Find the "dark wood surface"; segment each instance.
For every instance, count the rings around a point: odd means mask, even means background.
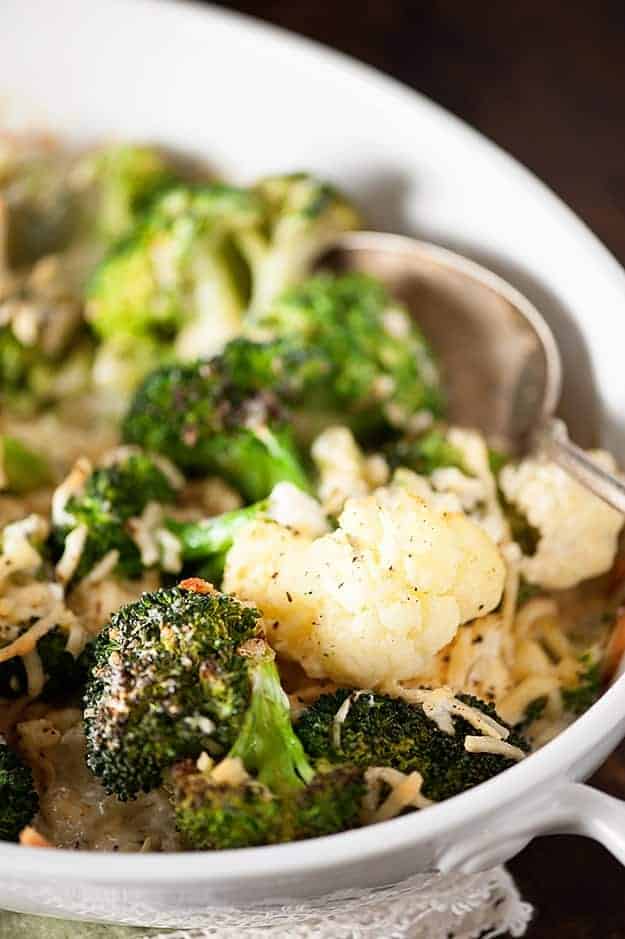
[[[348,0],[333,2],[310,0],[251,0],[222,5],[249,13],[322,41],[390,73],[460,115],[517,157],[561,195],[625,264],[625,0],[526,0],[522,4],[498,0]],[[510,866],[524,894],[537,908],[528,939],[623,939],[625,935],[625,871],[602,849],[588,840],[572,837],[554,837],[535,840]],[[604,766],[593,782],[625,799],[625,750],[624,746]]]

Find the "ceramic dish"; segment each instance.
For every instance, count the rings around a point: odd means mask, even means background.
[[[364,67],[313,44],[216,9],[152,0],[113,0],[95,5],[78,0],[5,0],[0,9],[0,119],[5,126],[47,128],[60,137],[83,141],[109,136],[157,141],[209,159],[241,180],[300,165],[333,179],[367,208],[371,226],[410,233],[455,248],[503,274],[529,296],[549,318],[562,347],[566,374],[564,413],[581,444],[593,443],[602,409],[601,433],[607,445],[623,458],[625,436],[618,426],[625,413],[619,320],[625,299],[625,276],[618,264],[566,207],[523,168],[456,119],[418,95]],[[582,718],[537,754],[484,785],[432,808],[379,825],[309,842],[210,854],[152,855],[88,854],[0,845],[0,908],[139,924],[190,925],[210,906],[318,896],[335,890],[393,883],[420,870],[483,870],[511,857],[536,835],[553,831],[583,833],[598,839],[625,863],[625,807],[612,798],[579,784],[603,761],[625,732],[625,683],[621,678]]]

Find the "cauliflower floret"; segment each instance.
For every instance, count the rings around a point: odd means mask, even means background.
[[[499,477],[500,486],[507,501],[517,507],[541,536],[533,556],[523,556],[520,563],[520,572],[529,582],[550,589],[565,589],[606,572],[611,566],[616,552],[618,535],[624,520],[622,515],[576,482],[555,464],[545,459],[527,459],[516,465],[505,466]],[[606,452],[597,450],[587,454],[597,465],[610,472],[617,469],[613,457]]]
[[[382,455],[375,454],[368,457],[364,455],[350,430],[343,426],[328,427],[312,442],[311,455],[319,473],[319,497],[326,513],[336,517],[341,511],[347,499],[367,495],[374,487],[384,485],[387,481],[389,472],[387,463]]]
[[[328,521],[318,501],[289,482],[284,481],[277,484],[273,489],[268,498],[267,517],[277,522],[282,526],[290,528],[308,535],[313,538],[324,534],[329,530]]]
[[[300,663],[311,677],[324,677],[366,688],[381,687],[416,675],[430,663],[433,656],[454,637],[460,624],[493,609],[501,599],[505,566],[493,541],[474,523],[460,513],[441,513],[401,488],[388,488],[347,502],[336,531],[314,539],[267,521],[252,522],[239,534],[227,558],[223,589],[258,605],[266,621],[268,638],[277,651]]]
[[[467,473],[454,466],[439,467],[428,476],[420,475],[404,467],[399,467],[395,472],[391,485],[401,487],[422,498],[425,502],[441,511],[463,512],[478,524],[498,545],[507,542],[510,536],[509,527],[498,501],[496,480],[490,468],[487,445],[482,435],[477,432],[454,427],[447,431],[447,440],[461,452]]]

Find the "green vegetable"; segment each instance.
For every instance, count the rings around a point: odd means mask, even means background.
[[[333,422],[347,423],[359,438],[366,440],[393,429],[406,427],[418,411],[439,415],[443,408],[443,397],[437,369],[425,339],[406,311],[393,301],[380,282],[360,274],[340,276],[318,275],[282,293],[269,306],[254,313],[247,324],[249,337],[269,343],[264,350],[249,343],[230,343],[224,354],[230,369],[256,388],[271,388],[293,408],[299,432],[308,439]]]
[[[10,492],[19,495],[23,495],[52,481],[52,473],[49,464],[42,456],[31,449],[16,438],[8,435],[0,435],[0,466],[3,472],[5,481],[4,488]]]
[[[171,519],[166,519],[166,527],[179,539],[182,559],[185,563],[194,564],[201,562],[201,567],[196,573],[213,583],[218,583],[222,580],[226,557],[238,533],[253,519],[263,515],[269,503],[266,499],[243,508],[235,510],[207,519],[194,522],[182,522]]]
[[[510,527],[512,538],[519,546],[525,556],[533,556],[536,552],[541,536],[540,531],[530,523],[524,513],[513,504],[509,502],[500,494],[500,499],[503,510],[507,518]]]
[[[9,841],[17,841],[21,830],[31,822],[39,807],[39,801],[34,786],[32,772],[10,748],[0,739],[0,840]]]
[[[106,244],[125,236],[158,194],[175,183],[175,177],[172,169],[162,155],[154,148],[130,144],[116,144],[89,154],[79,163],[78,172],[88,178],[90,183],[86,206],[87,222]]]
[[[203,581],[192,579],[178,586],[148,594],[114,614],[109,624],[96,640],[93,670],[85,692],[85,725],[88,765],[108,790],[124,800],[159,786],[165,769],[187,757],[197,757],[203,750],[218,756],[230,748],[240,729],[249,699],[248,659],[239,651],[241,646],[256,635],[259,612],[215,591]]]
[[[437,428],[433,428],[417,437],[405,437],[388,444],[384,452],[391,469],[405,467],[421,475],[430,475],[437,469],[445,467],[455,467],[467,475],[472,475],[466,468],[462,451],[448,440],[443,430]]]
[[[296,173],[266,178],[258,183],[253,191],[263,208],[262,225],[241,231],[238,235],[238,242],[251,268],[252,278],[251,309],[262,311],[286,288],[309,276],[312,263],[334,237],[343,232],[360,227],[360,217],[355,208],[333,186],[306,173]]]
[[[421,705],[370,692],[357,693],[341,688],[337,693],[322,695],[302,716],[297,723],[297,732],[308,754],[314,758],[325,758],[331,762],[352,763],[358,766],[388,766],[403,772],[419,771],[423,778],[423,794],[432,800],[442,801],[486,780],[512,765],[511,759],[495,754],[467,752],[464,747],[465,737],[479,735],[479,731],[462,718],[452,717],[455,733],[451,735],[442,731],[434,721],[425,714]],[[495,719],[504,726],[491,705],[469,695],[458,695],[459,700]],[[351,704],[345,720],[337,727],[335,719],[339,708],[351,695]],[[506,741],[527,751],[527,742],[512,730]]]
[[[508,462],[510,458],[505,452],[489,447],[488,450],[488,455],[489,467],[494,476],[497,477],[499,473]]]
[[[279,673],[266,647],[250,660],[252,679],[252,697],[239,734],[227,756],[240,760],[249,777],[233,782],[217,781],[188,763],[174,770],[173,777],[177,824],[189,846],[198,849],[234,848],[297,840],[328,834],[353,827],[358,823],[364,787],[361,772],[349,766],[313,768],[291,726],[288,700],[281,687]]]
[[[211,361],[162,367],[149,375],[137,391],[123,425],[124,439],[165,455],[185,470],[196,474],[217,473],[238,488],[249,501],[257,501],[265,497],[279,481],[286,480],[307,491],[310,487],[279,402],[270,392],[247,392],[236,385],[224,359],[218,358]]]
[[[87,479],[82,491],[68,500],[64,510],[74,519],[71,525],[55,526],[53,540],[59,555],[69,533],[81,524],[87,527],[87,537],[74,578],[81,579],[110,551],[115,550],[120,553],[115,569],[120,575],[130,578],[140,577],[144,569],[139,549],[129,533],[127,524],[130,519],[141,515],[148,503],[154,502],[162,504],[171,503],[175,496],[175,490],[170,477],[156,460],[145,453],[131,451],[109,466],[96,468]]]
[[[153,366],[159,363],[159,354],[173,356],[176,345],[179,353],[192,358],[215,350],[215,336],[226,339],[239,331],[242,311],[246,300],[247,280],[233,241],[236,232],[260,221],[261,209],[257,200],[247,191],[216,183],[201,187],[176,186],[158,198],[147,216],[121,241],[114,246],[93,275],[88,289],[87,316],[98,336],[105,341],[127,337],[153,348]]]
[[[547,704],[547,698],[543,696],[536,699],[530,702],[521,721],[515,725],[515,730],[519,733],[524,733],[529,726],[535,721],[542,717]]]
[[[577,683],[573,686],[562,690],[563,703],[566,710],[576,715],[580,715],[590,708],[600,695],[601,689],[601,663],[600,658],[595,650],[589,650],[580,657],[580,671]]]
[[[61,626],[57,626],[37,641],[36,651],[40,658],[46,680],[39,698],[48,701],[53,701],[70,696],[82,688],[87,677],[90,648],[86,648],[76,657],[67,650],[68,631]],[[16,698],[28,693],[28,680],[22,657],[16,656],[0,664],[0,698]],[[25,632],[26,626],[20,632]]]
[[[92,354],[92,349],[88,340],[79,334],[73,339],[68,348],[64,347],[53,356],[46,355],[39,345],[24,345],[17,339],[9,326],[0,327],[0,410],[6,407],[11,412],[27,416],[45,407],[82,393],[89,385]]]

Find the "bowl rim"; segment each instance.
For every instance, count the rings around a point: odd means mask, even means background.
[[[56,878],[101,884],[175,884],[184,879],[188,884],[210,881],[216,884],[237,880],[249,881],[271,875],[288,875],[299,869],[312,872],[393,852],[445,834],[501,809],[519,794],[541,789],[548,780],[577,779],[584,774],[575,764],[620,723],[625,727],[625,678],[623,674],[589,710],[541,750],[487,782],[432,807],[382,823],[383,843],[379,824],[316,839],[285,844],[214,852],[169,852],[146,854],[35,848],[0,842],[0,869],[13,877],[41,880]],[[153,14],[166,10],[170,15],[200,17],[271,44],[312,70],[325,67],[363,86],[363,93],[391,100],[394,108],[401,107],[410,115],[416,103],[449,125],[456,133],[518,180],[520,184],[541,196],[571,226],[604,274],[625,295],[625,271],[598,238],[553,191],[511,155],[455,115],[403,83],[343,53],[246,14],[191,0],[133,0],[134,6]],[[108,0],[112,6],[127,7],[130,0]]]

